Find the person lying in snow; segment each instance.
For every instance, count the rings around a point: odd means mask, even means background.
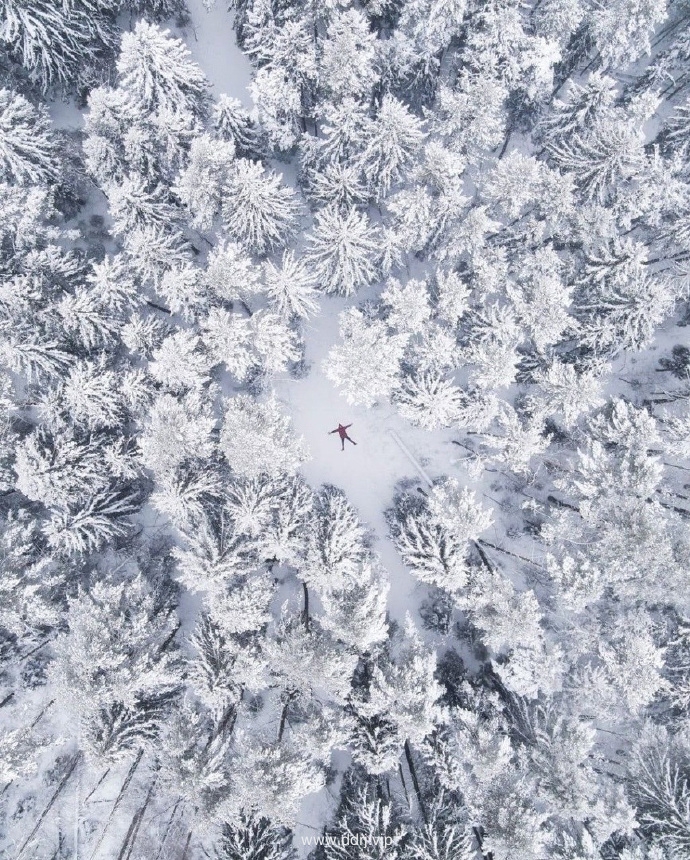
[[[330,431],[329,434],[338,433],[340,437],[342,445],[341,451],[342,449],[344,452],[344,442],[346,439],[354,445],[358,444],[352,440],[347,433],[347,429],[353,424],[343,425],[339,423],[338,427],[334,430]]]

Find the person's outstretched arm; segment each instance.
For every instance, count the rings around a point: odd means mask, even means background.
[[[347,429],[352,426],[352,423],[349,424],[344,426],[344,429]]]
[[[335,430],[329,431],[328,435],[338,432],[340,428],[336,428]]]

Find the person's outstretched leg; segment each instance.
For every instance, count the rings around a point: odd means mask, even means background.
[[[346,438],[354,445],[358,444],[348,436]]]
[[[341,437],[341,451],[344,451],[344,438]]]

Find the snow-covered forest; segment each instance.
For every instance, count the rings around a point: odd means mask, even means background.
[[[233,0],[47,0],[0,0],[0,858],[24,860],[689,860],[690,847],[690,0]]]

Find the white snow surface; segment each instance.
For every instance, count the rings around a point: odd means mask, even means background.
[[[56,130],[64,130],[69,131],[83,128],[84,122],[84,112],[76,104],[74,98],[67,100],[58,100],[48,103],[47,106],[53,125]]]
[[[213,88],[214,97],[225,94],[240,100],[247,109],[253,106],[248,90],[251,79],[251,67],[249,61],[237,45],[233,26],[233,13],[228,11],[225,2],[217,3],[209,9],[204,4],[203,0],[187,0],[186,4],[191,18],[191,24],[184,35],[185,40],[194,60],[199,64]]]

